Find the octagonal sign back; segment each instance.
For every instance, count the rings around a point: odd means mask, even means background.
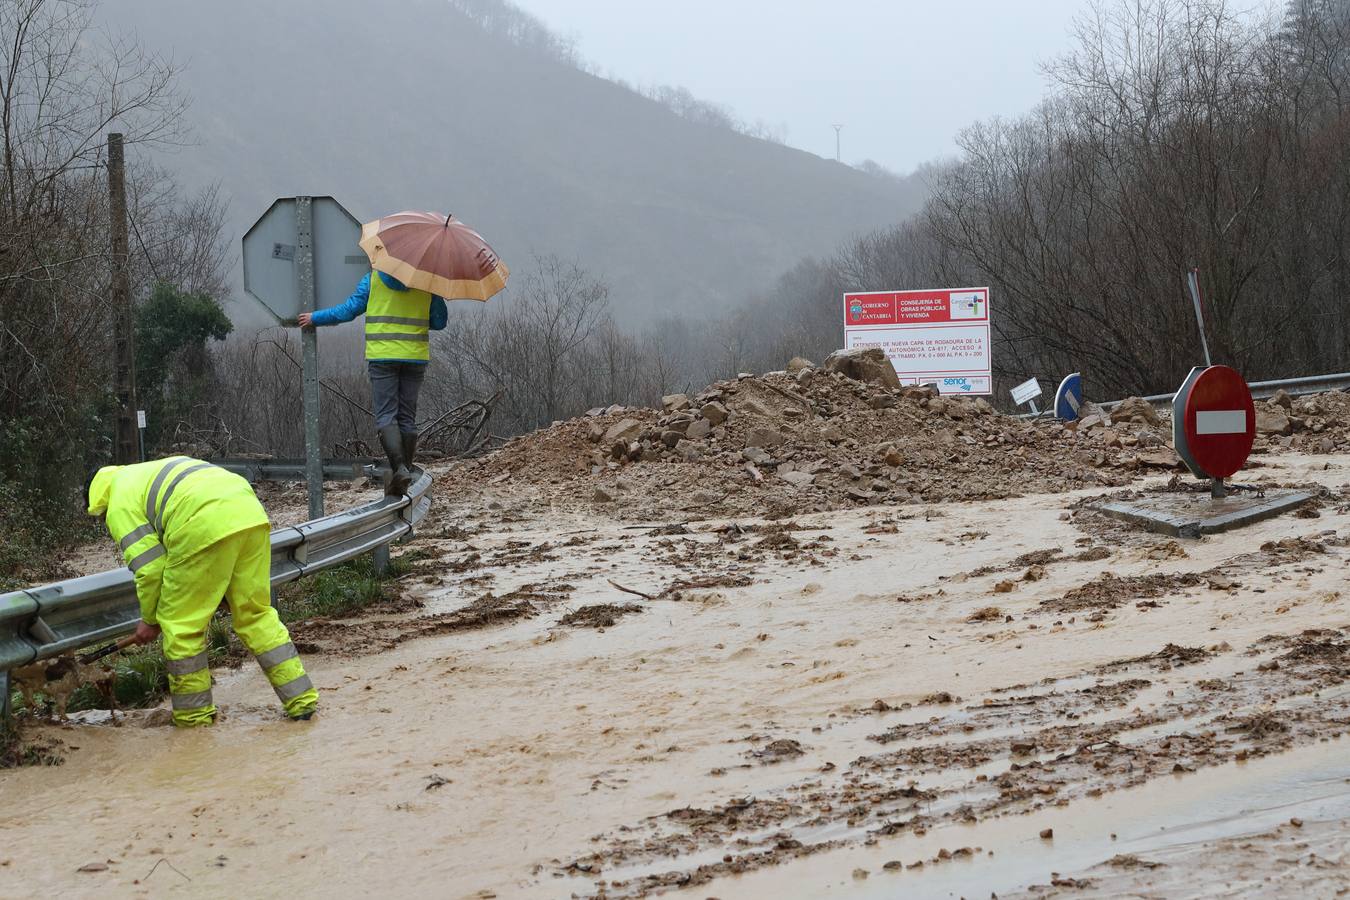
[[[244,286],[247,293],[266,307],[282,323],[293,323],[301,310],[295,262],[297,244],[296,197],[278,198],[243,237]],[[344,300],[371,269],[369,259],[359,246],[361,224],[332,196],[314,196],[312,200],[311,244],[313,248],[316,309],[331,306]]]

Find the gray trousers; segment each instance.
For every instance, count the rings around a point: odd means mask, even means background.
[[[377,428],[383,428],[396,422],[401,432],[415,433],[418,396],[428,367],[424,364],[392,361],[368,361],[368,367],[372,388],[372,399]]]

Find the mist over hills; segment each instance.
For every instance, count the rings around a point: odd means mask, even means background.
[[[706,316],[764,290],[803,256],[828,253],[848,237],[899,221],[920,206],[924,192],[917,179],[900,179],[860,170],[723,127],[691,121],[619,84],[597,77],[550,54],[491,32],[446,0],[401,0],[377,5],[346,0],[232,0],[228,4],[177,0],[115,0],[99,12],[107,28],[136,35],[148,49],[171,55],[184,66],[180,84],[193,100],[188,115],[195,144],[154,158],[190,188],[219,182],[230,201],[229,239],[234,243],[277,195],[333,194],[362,221],[406,207],[448,210],[480,230],[517,273],[528,267],[532,253],[567,256],[608,281],[617,318],[635,324],[659,314]],[[232,308],[240,322],[265,322],[245,299]]]

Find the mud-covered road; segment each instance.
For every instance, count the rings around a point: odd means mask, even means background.
[[[52,724],[41,733],[64,743],[65,766],[0,771],[0,895],[347,896],[374,892],[443,897],[640,897],[675,891],[692,897],[1056,895],[1329,896],[1350,886],[1343,864],[1350,830],[1350,611],[1350,456],[1269,457],[1261,478],[1329,488],[1312,510],[1188,543],[1135,531],[1078,508],[1102,490],[976,503],[920,504],[798,516],[770,523],[745,520],[650,526],[533,508],[517,496],[443,498],[416,546],[428,554],[401,585],[411,608],[294,629],[323,698],[320,718],[304,726],[277,721],[265,679],[249,668],[218,673],[226,718],[210,731]]]

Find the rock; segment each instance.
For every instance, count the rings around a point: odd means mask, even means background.
[[[1293,427],[1289,417],[1283,413],[1266,407],[1258,407],[1256,413],[1256,430],[1258,434],[1271,435],[1288,435],[1292,433]]]
[[[707,419],[700,419],[694,421],[688,425],[685,435],[689,440],[702,440],[708,437],[712,430],[712,425]]]
[[[1282,407],[1287,410],[1292,409],[1293,403],[1291,396],[1283,389],[1279,389],[1276,393],[1268,402],[1272,405]]]
[[[172,725],[172,714],[170,709],[161,707],[145,711],[145,715],[142,716],[137,723],[140,728],[168,727]]]
[[[1334,451],[1335,447],[1335,443],[1331,437],[1323,437],[1318,443],[1317,448],[1320,453],[1330,453]]]
[[[675,446],[675,452],[683,458],[687,462],[695,461],[703,456],[703,451],[699,445],[690,440],[682,440]]]
[[[800,388],[808,385],[815,373],[815,369],[807,368],[796,373],[795,379]]]
[[[748,415],[766,418],[777,418],[776,412],[757,399],[753,398],[748,398],[743,401],[737,401],[736,406],[738,412]]]
[[[795,487],[800,488],[810,485],[814,480],[814,476],[810,473],[802,471],[788,471],[779,473],[780,478]]]
[[[1130,397],[1119,403],[1111,413],[1110,418],[1113,423],[1126,422],[1138,422],[1156,426],[1162,424],[1157,412],[1149,402],[1140,397]]]
[[[888,466],[897,467],[903,463],[903,455],[896,448],[892,447],[887,449],[883,456],[883,460]]]
[[[601,442],[606,430],[601,423],[591,423],[588,430],[588,440],[592,443],[597,443]]]
[[[1079,419],[1078,424],[1078,431],[1087,431],[1097,427],[1102,427],[1105,423],[1103,417],[1098,415],[1089,415]]]
[[[853,486],[848,489],[847,496],[855,500],[866,502],[871,501],[875,496],[869,491],[861,487]]]
[[[745,441],[745,447],[774,447],[779,446],[786,442],[786,437],[780,432],[775,429],[766,427],[758,427],[750,430]]]
[[[701,408],[700,413],[702,417],[714,426],[722,425],[728,418],[728,410],[722,403],[714,401],[706,404]]]
[[[684,436],[680,431],[672,429],[663,432],[661,436],[662,443],[667,447],[674,448]]]
[[[805,418],[807,414],[806,410],[798,406],[789,406],[784,409],[782,413],[783,418],[790,420],[799,420]]]
[[[878,410],[896,407],[896,396],[889,394],[880,394],[874,396],[869,399],[869,405],[872,409]]]
[[[1100,434],[1101,442],[1109,447],[1118,448],[1122,447],[1122,440],[1119,434],[1111,429],[1104,429]]]
[[[902,387],[900,391],[902,398],[916,402],[926,400],[930,400],[939,396],[939,392],[937,388],[929,383],[922,385],[911,385]]]
[[[791,359],[787,365],[786,371],[791,374],[796,374],[806,369],[815,368],[814,363],[804,357],[796,356]]]
[[[614,501],[615,497],[613,492],[605,487],[597,485],[593,492],[592,501],[598,503],[609,503]]]
[[[603,412],[604,415],[614,415],[625,411],[626,407],[620,404],[614,404],[605,408]]]
[[[748,447],[741,451],[741,457],[748,462],[757,465],[769,465],[773,463],[773,457],[765,450],[759,447]]]
[[[821,437],[825,440],[831,443],[840,443],[845,439],[845,435],[842,429],[835,423],[831,422],[826,424],[821,431]]]
[[[585,416],[591,418],[603,415],[605,411],[605,407],[595,407],[586,411]]]
[[[634,419],[625,418],[611,426],[604,434],[602,440],[604,444],[612,446],[617,443],[627,444],[639,437],[643,429],[642,423]]]
[[[680,393],[662,396],[662,406],[668,412],[672,412],[689,409],[691,405],[689,398],[686,394]]]
[[[893,365],[880,348],[857,348],[835,351],[825,360],[824,369],[830,372],[837,372],[855,381],[876,383],[891,389],[897,389],[901,386]]]

